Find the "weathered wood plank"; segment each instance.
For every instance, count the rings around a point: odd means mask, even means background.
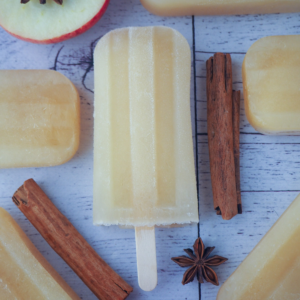
[[[229,16],[211,17],[195,17],[196,38],[196,69],[197,109],[198,159],[200,195],[200,234],[208,246],[216,246],[216,253],[228,257],[229,261],[217,268],[221,284],[226,280],[267,231],[296,196],[300,189],[299,180],[300,136],[265,136],[256,132],[248,122],[245,115],[243,97],[242,93],[240,130],[241,167],[241,186],[242,192],[243,214],[235,217],[229,221],[224,221],[214,213],[213,207],[208,154],[206,116],[207,112],[206,103],[206,76],[205,61],[215,52],[231,53],[233,65],[233,87],[242,91],[242,84],[241,67],[246,52],[253,42],[262,37],[270,35],[293,34],[300,34],[299,22],[300,14],[275,14],[268,15]],[[216,299],[218,288],[208,284],[202,284],[201,289],[202,300],[208,300]]]
[[[235,53],[246,52],[253,42],[265,36],[274,35],[299,34],[300,29],[299,25],[300,17],[300,13],[293,13],[289,14],[250,15],[222,16],[199,16],[195,17],[196,38],[196,51],[214,52],[218,51],[220,52]]]
[[[81,139],[80,148],[74,159],[64,165],[51,168],[0,170],[0,204],[10,212],[42,253],[83,299],[91,300],[96,298],[91,293],[43,240],[37,232],[15,207],[10,198],[14,191],[28,178],[34,177],[63,213],[68,217],[102,257],[136,289],[129,299],[198,299],[198,286],[196,281],[183,287],[180,283],[184,270],[171,261],[170,257],[184,254],[183,248],[191,247],[198,233],[197,226],[156,230],[158,269],[158,286],[152,293],[145,293],[138,288],[136,270],[134,231],[121,229],[117,227],[93,227],[92,222],[93,123],[93,89],[94,85],[92,52],[95,42],[108,31],[118,27],[160,25],[170,26],[180,31],[186,38],[193,49],[192,17],[174,18],[164,18],[151,15],[143,8],[138,0],[111,0],[108,10],[96,26],[81,36],[65,42],[53,45],[34,45],[17,40],[0,29],[0,61],[2,69],[31,69],[50,68],[58,70],[70,78],[78,88],[81,98]],[[242,100],[241,126],[241,179],[244,214],[226,222],[216,215],[213,210],[207,148],[206,127],[205,60],[216,51],[232,53],[234,89],[242,89],[241,66],[245,53],[254,41],[264,36],[282,34],[300,34],[300,14],[267,15],[195,17],[196,76],[197,103],[198,161],[200,185],[201,234],[206,244],[216,246],[215,254],[219,254],[229,257],[229,262],[217,268],[221,284],[226,279],[261,238],[296,195],[298,192],[270,192],[270,189],[282,191],[299,190],[300,137],[288,137],[264,136],[256,133],[246,119]],[[215,299],[218,288],[203,283],[202,288],[202,300]],[[191,99],[193,100],[193,76],[192,78]],[[191,111],[194,118],[193,101],[191,102]]]
[[[240,158],[241,180],[241,191],[247,191],[300,191],[300,145],[287,143],[288,144],[248,143],[240,144]],[[198,136],[198,162],[200,185],[200,190],[203,186],[211,188],[210,177],[209,158],[208,151],[207,136]]]

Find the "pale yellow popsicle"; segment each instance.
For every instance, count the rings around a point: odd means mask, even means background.
[[[246,115],[251,125],[258,131],[265,134],[275,134],[282,135],[287,134],[292,135],[296,135],[300,134],[300,55],[300,34],[293,36],[271,36],[260,39],[251,46],[244,59],[242,72]]]
[[[51,166],[61,164],[69,160],[76,152],[79,145],[80,119],[79,96],[76,89],[69,79],[57,72],[49,70],[0,70],[0,168],[25,167],[32,167]]]
[[[76,294],[52,267],[35,247],[26,235],[10,215],[9,213],[0,207],[0,296],[1,300],[12,300],[16,299],[33,300],[77,300],[81,299]]]
[[[141,2],[145,8],[154,14],[164,16],[202,15],[222,15],[245,14],[256,14],[277,13],[300,12],[300,0],[141,0]]]
[[[109,225],[114,224],[140,226],[166,225],[176,223],[182,224],[198,222],[197,198],[190,111],[190,84],[191,62],[190,48],[186,40],[179,32],[167,27],[142,27],[140,28],[127,28],[115,30],[107,34],[99,41],[94,53],[95,71],[95,120],[94,143],[94,205],[93,212],[95,225]]]
[[[216,300],[298,300],[300,296],[300,286],[299,282],[300,274],[300,219],[299,215],[300,207],[300,195],[299,195],[253,250],[236,270],[221,287]]]

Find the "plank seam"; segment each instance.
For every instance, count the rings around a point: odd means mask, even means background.
[[[198,209],[199,220],[198,227],[198,237],[200,237],[200,209],[199,188],[199,173],[198,167],[199,163],[198,158],[198,142],[197,121],[197,101],[196,97],[197,93],[196,72],[196,65],[195,36],[195,18],[196,17],[192,16],[192,25],[193,45],[193,67],[194,95],[194,118],[195,138],[195,148],[196,154],[195,152],[196,167],[195,165],[196,171],[196,177],[197,189]],[[202,284],[198,283],[198,288],[199,300],[201,300],[201,285]]]

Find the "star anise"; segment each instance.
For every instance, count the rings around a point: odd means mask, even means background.
[[[52,0],[55,2],[60,5],[64,4],[63,3],[63,0]],[[29,2],[31,0],[21,0],[21,4],[25,4]],[[46,4],[46,0],[40,0],[40,4]]]
[[[185,256],[174,257],[170,258],[181,267],[191,267],[184,273],[182,283],[184,285],[188,283],[193,281],[195,276],[197,275],[197,278],[200,283],[204,283],[203,277],[206,281],[218,286],[219,284],[217,275],[213,269],[208,266],[217,266],[223,263],[229,259],[216,255],[209,258],[208,257],[215,247],[209,247],[205,248],[204,244],[201,238],[198,238],[195,242],[193,247],[195,252],[193,253],[192,249],[183,249],[187,253],[189,257]]]

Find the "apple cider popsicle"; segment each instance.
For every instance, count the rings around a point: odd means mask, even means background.
[[[255,42],[248,51],[244,59],[242,71],[245,103],[245,109],[248,121],[256,130],[264,134],[287,135],[300,135],[300,92],[299,88],[300,68],[300,35],[292,35],[290,36],[273,36],[265,37]]]
[[[80,123],[80,118],[79,95],[74,85],[63,75],[58,72],[47,70],[0,70],[0,168],[33,167],[51,166],[61,164],[69,160],[76,152],[79,145]]]
[[[6,210],[0,207],[0,296],[1,300],[23,299],[38,300],[77,300],[81,299],[76,294],[52,267],[35,247],[26,235]]]
[[[288,300],[299,299],[300,291],[299,279],[300,277],[300,225],[299,221],[300,201],[300,194],[282,215],[278,220],[236,270],[221,287],[216,300]]]
[[[94,225],[116,225],[135,226],[136,232],[139,283],[143,289],[148,290],[155,288],[155,279],[151,282],[148,270],[156,270],[155,263],[144,272],[140,272],[141,262],[145,263],[156,259],[154,225],[186,224],[198,221],[198,213],[190,109],[190,86],[191,58],[189,44],[179,32],[167,27],[142,27],[118,29],[106,34],[99,42],[95,50],[95,120],[94,143],[94,203],[93,207]],[[147,286],[143,286],[143,274]],[[149,243],[142,245],[142,241]]]
[[[164,16],[173,16],[196,15],[223,15],[246,14],[258,14],[277,13],[300,12],[300,0],[225,0],[141,0],[141,2],[145,8],[154,14]]]

